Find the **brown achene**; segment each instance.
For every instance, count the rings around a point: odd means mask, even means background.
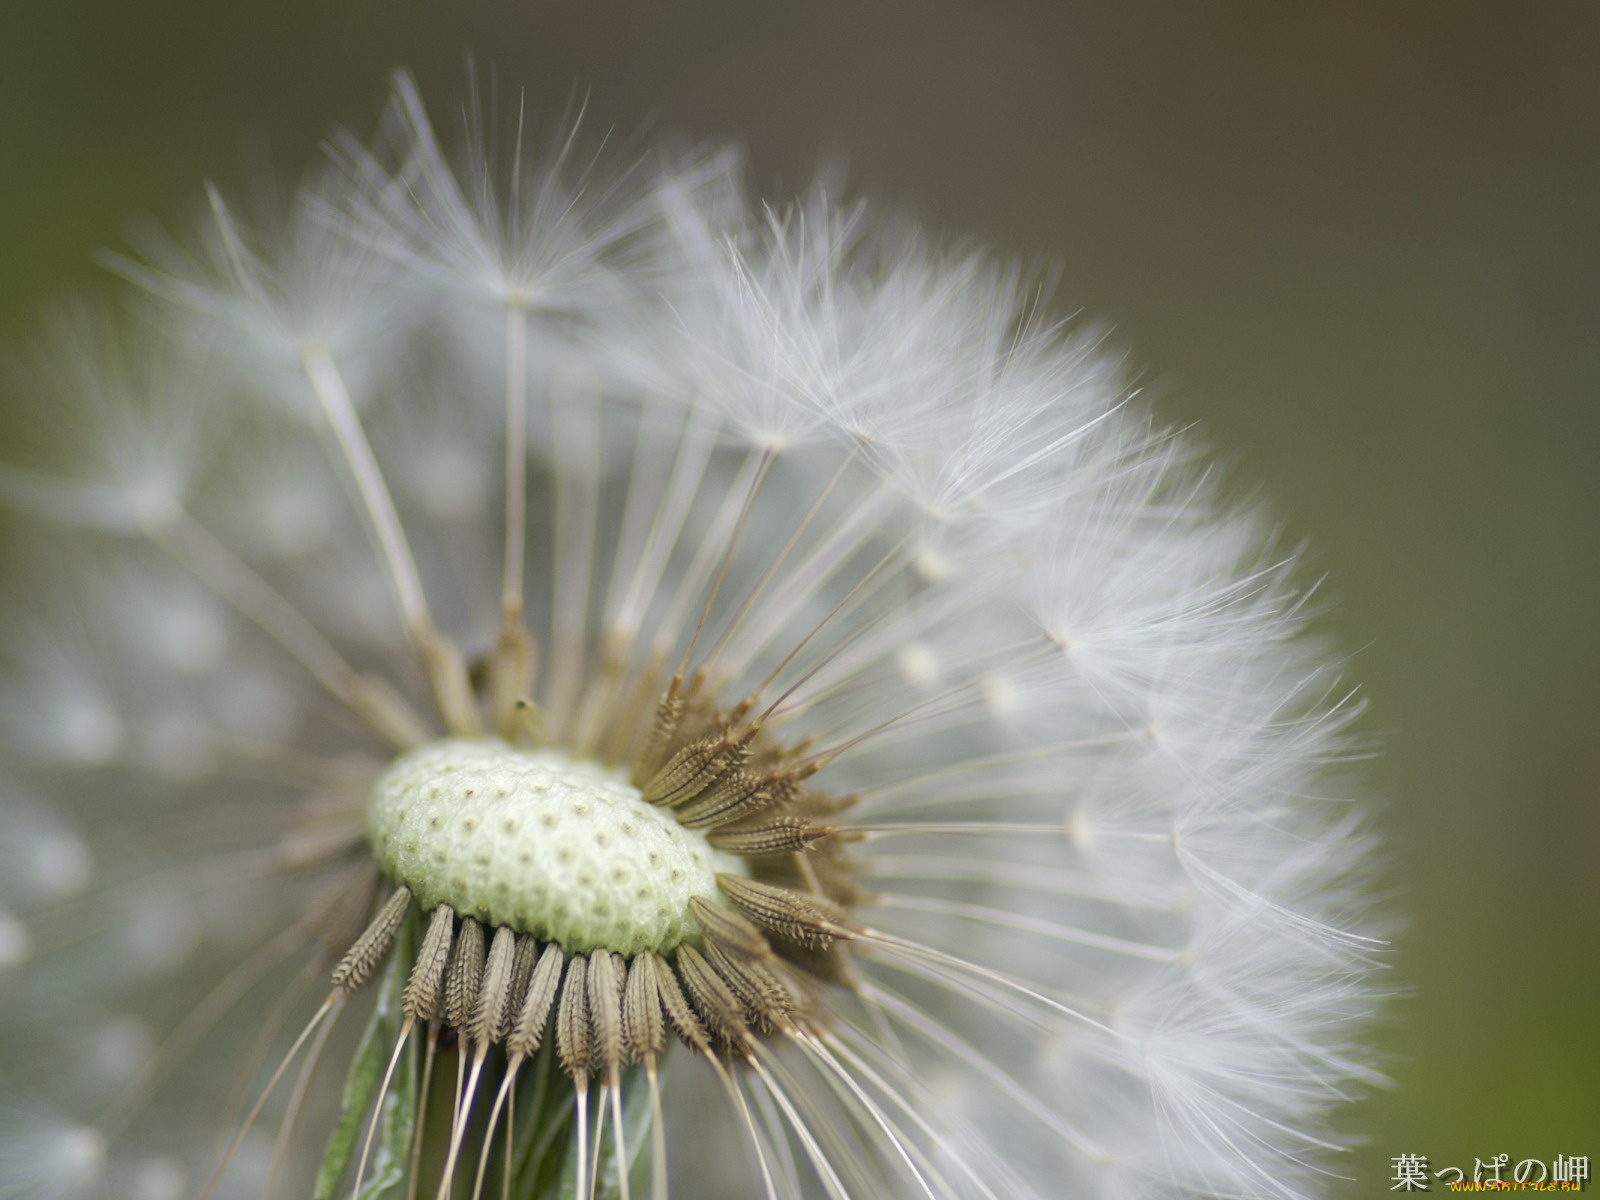
[[[851,836],[825,823],[850,803],[806,786],[822,764],[801,745],[780,746],[760,721],[746,721],[749,703],[723,713],[706,698],[705,675],[676,676],[631,737],[623,739],[632,781],[649,803],[672,811],[680,825],[704,831],[712,846],[746,860],[749,876],[717,875],[724,905],[696,897],[689,903],[699,935],[665,954],[647,950],[628,958],[607,948],[572,954],[532,933],[489,927],[442,904],[433,909],[409,972],[402,1008],[408,1030],[419,1023],[454,1031],[464,1051],[480,1062],[494,1045],[504,1047],[510,1076],[553,1035],[562,1068],[582,1086],[590,1074],[615,1087],[623,1067],[637,1062],[653,1073],[669,1029],[695,1051],[751,1059],[757,1036],[816,1023],[822,988],[850,981],[851,971],[841,943],[855,936],[847,912],[861,897],[845,845]],[[352,993],[370,979],[385,958],[414,901],[402,883],[393,890],[333,970],[333,983],[339,992]],[[540,726],[526,700],[511,709],[517,740],[528,741]]]

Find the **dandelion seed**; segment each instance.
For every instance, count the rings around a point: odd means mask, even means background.
[[[1366,838],[1336,795],[1352,706],[1324,654],[1300,634],[1305,603],[1253,514],[1226,508],[1182,440],[1150,423],[1094,336],[1050,324],[1017,272],[882,230],[828,192],[752,214],[731,154],[651,161],[613,175],[583,157],[575,130],[542,162],[500,162],[479,134],[459,161],[444,155],[409,78],[402,77],[376,140],[343,139],[276,228],[252,229],[214,192],[201,240],[115,263],[139,287],[123,315],[75,317],[26,401],[45,427],[0,473],[0,500],[16,515],[1,726],[12,770],[0,823],[0,980],[8,1029],[0,1197],[519,1197],[1002,1197],[1317,1194],[1329,1168],[1325,1112],[1374,1075],[1356,1040],[1371,1003],[1359,879]]]

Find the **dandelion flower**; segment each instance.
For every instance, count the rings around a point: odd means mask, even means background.
[[[459,159],[444,152],[404,76],[374,140],[336,140],[331,162],[277,217],[251,222],[215,193],[197,241],[153,241],[115,267],[134,284],[125,310],[65,316],[26,392],[0,495],[9,515],[0,861],[0,983],[6,1034],[0,1196],[32,1199],[216,1197],[1104,1197],[1316,1195],[1329,1174],[1326,1111],[1373,1074],[1356,1040],[1372,997],[1359,874],[1367,843],[1336,781],[1352,710],[1326,652],[1302,634],[1306,603],[1259,515],[1223,504],[1191,444],[1147,416],[1097,337],[1042,316],[1034,281],[986,257],[887,229],[829,191],[753,212],[731,153],[664,157],[612,172],[564,138],[542,157],[474,135]]]

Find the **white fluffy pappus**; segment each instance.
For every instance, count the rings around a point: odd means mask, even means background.
[[[215,193],[201,237],[115,264],[139,286],[123,312],[66,317],[16,407],[23,424],[0,479],[8,529],[0,732],[8,767],[0,819],[0,1198],[294,1196],[1126,1198],[1319,1195],[1338,1168],[1327,1112],[1377,1077],[1358,1041],[1376,996],[1362,873],[1369,842],[1345,795],[1351,705],[1327,651],[1303,633],[1306,601],[1258,515],[1226,506],[1189,444],[1144,413],[1099,339],[1041,316],[1034,282],[983,257],[886,230],[824,189],[785,208],[750,209],[735,154],[659,157],[617,172],[585,160],[575,133],[538,159],[517,140],[499,161],[481,136],[451,159],[403,75],[374,141],[345,139],[274,225],[254,229]],[[408,899],[458,885],[379,872],[366,799],[395,756],[446,739],[473,739],[500,756],[553,752],[632,787],[735,865],[697,905],[681,945],[598,945],[540,938],[546,880],[501,876],[424,913]],[[432,945],[444,1000],[423,1000]],[[496,926],[488,909],[536,914]]]

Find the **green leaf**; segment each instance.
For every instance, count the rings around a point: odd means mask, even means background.
[[[567,1200],[575,1194],[578,1167],[575,1128],[575,1089],[566,1075],[555,1068],[540,1102],[545,1107],[544,1120],[536,1135],[542,1143],[526,1148],[527,1170],[516,1178],[525,1190],[513,1193],[531,1200]],[[625,1133],[626,1169],[632,1194],[644,1195],[648,1177],[648,1155],[640,1153],[648,1145],[649,1098],[643,1070],[634,1068],[624,1072],[621,1109]],[[621,1190],[615,1150],[615,1131],[607,1111],[605,1131],[600,1139],[598,1165],[592,1193],[596,1200],[618,1200]],[[600,1089],[591,1081],[589,1119],[591,1163],[596,1153],[595,1135],[599,1117]]]
[[[573,1151],[574,1084],[558,1067],[553,1038],[548,1040],[524,1071],[516,1089],[516,1109],[513,1136],[516,1149],[513,1168],[513,1195],[531,1200],[564,1200],[572,1195],[572,1183],[566,1170]]]
[[[650,1106],[647,1083],[642,1069],[634,1068],[624,1072],[622,1079],[621,1109],[624,1132],[625,1169],[628,1175],[631,1195],[642,1195],[646,1193],[650,1155],[643,1153],[649,1141]],[[595,1193],[598,1200],[610,1200],[621,1195],[621,1191],[615,1146],[615,1130],[608,1111],[606,1135],[601,1146]]]
[[[315,1181],[314,1200],[331,1200],[365,1140],[373,1099],[393,1053],[403,1020],[400,1005],[414,954],[416,927],[414,915],[401,926],[381,979],[376,1004],[356,1050],[342,1091],[340,1116],[330,1139]],[[417,1114],[416,1054],[403,1051],[383,1104],[358,1200],[379,1200],[404,1181]]]

